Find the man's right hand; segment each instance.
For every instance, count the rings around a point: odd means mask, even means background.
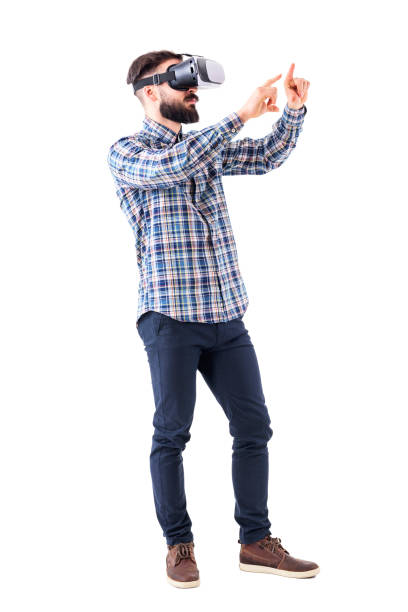
[[[237,113],[244,123],[249,119],[258,117],[267,112],[279,112],[279,108],[276,106],[277,94],[277,87],[271,87],[271,85],[281,78],[282,74],[279,75],[266,81],[263,86],[258,86],[254,92],[246,103]]]

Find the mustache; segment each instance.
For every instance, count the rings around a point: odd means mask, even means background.
[[[196,97],[190,97],[185,99],[187,100],[185,101],[188,101],[193,100],[198,101],[198,98]]]

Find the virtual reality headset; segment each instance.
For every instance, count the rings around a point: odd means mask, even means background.
[[[177,90],[187,90],[191,87],[208,88],[221,85],[225,79],[224,71],[221,65],[217,62],[203,57],[199,55],[192,55],[185,53],[181,56],[188,56],[190,58],[168,67],[166,72],[157,74],[135,81],[133,87],[135,91],[147,85],[158,85],[164,82],[168,82],[169,86]]]

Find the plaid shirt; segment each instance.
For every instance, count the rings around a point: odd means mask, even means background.
[[[245,286],[239,270],[237,251],[222,185],[222,176],[264,174],[280,166],[295,147],[307,110],[305,106],[298,110],[290,109],[286,103],[281,117],[272,127],[272,131],[263,138],[255,139],[247,137],[231,143],[244,124],[236,112],[232,112],[217,123],[201,130],[193,130],[184,135],[181,128],[178,133],[145,115],[141,131],[118,140],[109,149],[108,161],[114,180],[121,207],[134,232],[139,279],[138,304],[136,324],[143,313],[153,310],[182,321],[215,323],[224,322],[244,315],[249,303]]]

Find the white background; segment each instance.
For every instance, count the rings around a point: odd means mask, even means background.
[[[406,436],[408,341],[406,152],[407,76],[402,56],[405,31],[400,2],[231,3],[21,2],[7,8],[2,20],[1,260],[2,264],[1,369],[1,610],[130,611],[142,604],[175,611],[185,604],[203,611],[215,605],[241,610],[256,609],[297,610],[402,609],[406,575]],[[213,91],[198,90],[200,122],[183,130],[200,129],[239,109],[257,86],[295,64],[295,75],[310,80],[307,117],[295,151],[280,169],[263,176],[225,177],[224,186],[250,304],[244,320],[256,349],[274,434],[270,444],[270,516],[273,532],[293,555],[319,562],[322,571],[316,579],[304,581],[240,572],[231,473],[231,440],[225,415],[198,373],[196,412],[184,460],[188,509],[192,520],[202,587],[186,591],[172,588],[165,580],[166,544],[154,512],[149,466],[153,410],[153,397],[146,354],[135,327],[138,278],[133,236],[118,201],[106,159],[109,146],[120,137],[139,131],[144,112],[125,80],[131,61],[145,52],[161,49],[200,54],[222,62],[227,76],[223,86]],[[283,77],[277,85],[280,112],[249,121],[238,136],[265,136],[285,107]]]

